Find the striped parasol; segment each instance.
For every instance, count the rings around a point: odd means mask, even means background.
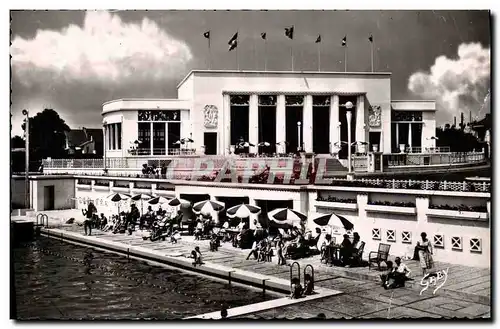
[[[148,202],[149,204],[154,205],[166,203],[170,200],[166,198],[161,196],[160,196],[152,198]]]
[[[225,205],[223,202],[212,200],[203,200],[205,201],[198,202],[193,205],[193,212],[196,214],[210,215],[212,212],[218,212],[222,211],[225,207]]]
[[[230,218],[245,218],[250,216],[251,215],[257,215],[261,212],[261,208],[257,206],[246,204],[242,204],[229,208],[226,212],[227,216]]]
[[[187,200],[179,198],[175,198],[173,199],[168,201],[168,205],[171,206],[187,206],[191,204],[191,202]]]
[[[292,209],[286,208],[278,208],[268,213],[268,217],[272,225],[276,227],[291,227],[295,226],[300,223],[307,220],[307,216],[299,212]]]
[[[131,197],[131,200],[138,201],[140,200],[141,202],[141,216],[143,212],[143,202],[144,200],[148,200],[152,198],[152,196],[147,194],[136,194]]]
[[[108,196],[108,199],[113,202],[118,203],[117,209],[118,211],[118,216],[120,213],[120,206],[119,202],[121,201],[130,199],[130,195],[126,194],[119,193],[115,193]]]
[[[119,202],[123,200],[126,200],[130,198],[130,195],[126,194],[119,193],[115,193],[108,196],[108,198],[113,202]]]
[[[338,229],[344,228],[347,230],[351,230],[355,227],[354,226],[351,222],[344,217],[336,214],[334,213],[330,213],[332,214],[324,214],[317,217],[313,219],[314,223],[315,223],[320,226],[329,226],[333,228],[340,228]]]

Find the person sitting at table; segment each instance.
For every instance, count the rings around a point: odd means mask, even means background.
[[[198,219],[197,222],[194,234],[195,238],[195,240],[201,240],[201,236],[202,236],[204,230],[204,226],[202,222]]]
[[[304,291],[304,295],[312,295],[314,292],[314,283],[310,274],[305,274],[304,276],[305,284]]]
[[[328,263],[331,259],[331,249],[330,249],[333,245],[333,243],[332,238],[330,234],[325,235],[325,239],[322,244],[320,252],[321,252],[321,261],[325,260],[325,263]]]
[[[237,228],[240,232],[244,229],[245,225],[245,221],[244,223],[243,218],[238,225]]]
[[[101,213],[100,216],[100,225],[99,229],[103,231],[106,226],[108,222],[107,218],[105,217],[103,213]]]
[[[159,216],[163,216],[165,215],[165,211],[162,209],[161,204],[158,209],[156,214]]]
[[[345,266],[349,266],[349,260],[353,252],[353,246],[349,238],[349,235],[345,234],[344,233],[343,238],[344,238],[340,246],[340,260],[342,265]]]

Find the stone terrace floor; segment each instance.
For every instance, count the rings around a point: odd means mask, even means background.
[[[405,261],[411,270],[414,281],[410,281],[405,288],[386,290],[380,286],[379,277],[380,273],[375,269],[369,271],[368,267],[348,268],[327,266],[320,263],[319,255],[299,260],[302,272],[305,265],[310,264],[314,267],[316,286],[339,290],[345,294],[257,313],[241,316],[240,318],[258,319],[283,318],[312,318],[323,312],[328,319],[355,318],[455,318],[490,318],[490,287],[491,277],[490,270],[436,262],[436,269],[449,269],[449,276],[444,286],[433,295],[431,287],[420,296],[422,274],[417,262]],[[228,243],[222,245],[218,252],[209,252],[209,240],[194,241],[192,237],[184,236],[176,245],[169,242],[143,240],[139,231],[132,235],[114,234],[106,232],[93,231],[93,235],[97,235],[103,239],[163,251],[167,254],[188,254],[195,245],[199,246],[204,256],[204,261],[289,280],[290,272],[289,266],[278,266],[274,256],[272,263],[258,263],[254,260],[245,260],[250,250],[235,249]],[[66,217],[62,212],[57,216],[47,213],[51,217],[50,226],[61,226],[59,218]],[[76,225],[66,225],[57,228],[83,232],[83,228]]]

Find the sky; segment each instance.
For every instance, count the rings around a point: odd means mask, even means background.
[[[471,110],[473,118],[482,117],[489,111],[490,63],[490,17],[487,11],[215,11],[171,11],[11,11],[11,91],[12,135],[21,134],[22,108],[29,109],[32,116],[47,107],[56,110],[71,128],[89,127],[101,127],[102,102],[120,98],[173,98],[177,96],[176,85],[191,69],[207,69],[210,57],[212,69],[237,69],[236,52],[228,52],[228,41],[235,32],[239,32],[238,56],[240,70],[263,70],[266,57],[268,70],[291,70],[290,44],[293,44],[295,71],[318,70],[316,37],[321,34],[321,71],[344,71],[344,50],[341,46],[341,39],[347,35],[348,49],[348,72],[371,71],[369,35],[374,37],[374,70],[382,72],[392,72],[392,99],[435,99],[438,107],[437,124],[441,125],[451,121],[463,111],[467,120]],[[294,25],[294,42],[284,37],[284,28]],[[211,30],[211,52],[202,33]],[[267,48],[259,35],[267,32]]]

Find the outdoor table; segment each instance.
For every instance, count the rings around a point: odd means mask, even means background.
[[[338,245],[335,245],[331,246],[327,246],[326,249],[326,255],[327,255],[326,260],[327,264],[328,262],[333,263],[334,261],[338,261],[340,258],[340,246]]]

